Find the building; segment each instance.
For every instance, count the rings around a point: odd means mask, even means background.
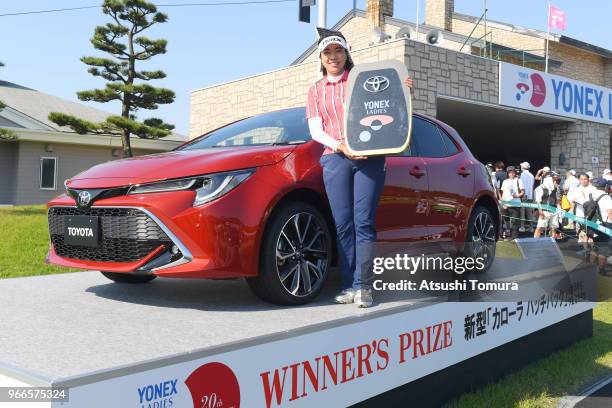
[[[94,122],[100,122],[110,115],[109,113],[8,82],[0,81],[0,99],[6,106],[0,113],[0,127],[12,130],[17,139],[9,141],[0,140],[0,205],[42,204],[64,191],[63,181],[94,165],[123,157],[120,137],[107,135],[83,135],[74,133],[70,128],[58,126],[47,118],[49,113],[54,111],[67,113]],[[151,154],[170,150],[182,144],[187,138],[178,134],[172,134],[166,138],[155,140],[149,140],[133,137],[131,143],[134,155]]]
[[[610,166],[612,111],[612,51],[561,35],[550,34],[548,74],[542,72],[545,67],[546,32],[455,13],[453,0],[426,0],[424,24],[420,24],[416,33],[416,24],[393,17],[393,0],[367,0],[366,10],[350,11],[332,27],[345,35],[351,47],[351,54],[356,64],[396,58],[404,63],[415,80],[413,95],[413,107],[415,111],[439,118],[457,129],[480,161],[502,160],[508,164],[518,164],[526,159],[533,167],[548,165],[558,170],[571,169],[600,173]],[[288,67],[192,91],[191,98],[190,137],[195,137],[217,127],[244,117],[281,108],[304,106],[308,88],[317,79],[319,65],[315,41]],[[527,87],[531,96],[536,86],[542,100],[519,96]],[[376,28],[386,34],[383,41],[375,33]],[[539,82],[548,84],[548,89],[541,89]],[[539,77],[535,84],[529,81]]]

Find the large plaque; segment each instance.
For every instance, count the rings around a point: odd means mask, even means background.
[[[405,65],[396,60],[387,60],[374,63],[360,64],[352,68],[348,78],[345,123],[346,144],[351,154],[364,156],[400,153],[406,149],[410,142],[412,121],[412,109],[410,89],[405,86],[404,80],[408,75]]]

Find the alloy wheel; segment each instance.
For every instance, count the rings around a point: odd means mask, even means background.
[[[283,226],[277,239],[276,248],[276,268],[279,280],[287,292],[294,296],[299,297],[307,296],[318,288],[322,283],[328,271],[328,259],[331,255],[328,247],[323,227],[313,214],[306,212],[299,212],[290,217]]]
[[[488,262],[492,262],[494,255],[494,247],[496,242],[495,235],[495,226],[492,219],[488,213],[483,211],[478,213],[474,221],[471,233],[471,240],[470,244],[472,247],[472,253],[474,257],[482,257],[486,258]]]

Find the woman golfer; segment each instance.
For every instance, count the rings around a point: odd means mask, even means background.
[[[360,307],[368,307],[372,305],[372,263],[374,244],[376,240],[375,217],[378,203],[385,181],[385,156],[355,156],[350,153],[345,143],[344,125],[346,89],[346,84],[350,69],[354,66],[344,37],[340,32],[319,29],[318,49],[323,77],[309,88],[306,116],[312,138],[325,146],[320,162],[323,169],[323,179],[336,227],[340,269],[342,278],[342,290],[334,299],[336,303],[355,303]],[[405,81],[406,87],[412,87],[412,79],[408,76]]]

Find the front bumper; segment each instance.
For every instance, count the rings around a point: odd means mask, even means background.
[[[184,264],[193,261],[193,256],[189,250],[162,221],[146,208],[125,206],[116,207],[104,206],[94,206],[84,209],[73,206],[63,206],[59,205],[48,208],[49,233],[51,244],[49,262],[75,267],[98,267],[98,269],[120,272],[133,271],[147,273],[152,273]],[[86,216],[95,216],[100,218],[102,239],[97,247],[93,248],[81,246],[65,245],[64,240],[64,217],[73,215]]]

